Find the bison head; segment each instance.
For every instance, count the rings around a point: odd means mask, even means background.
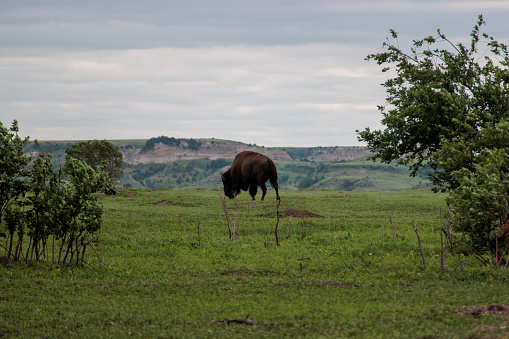
[[[221,175],[222,180],[224,187],[224,193],[228,198],[232,199],[237,195],[240,193],[240,189],[238,189],[238,188],[234,190],[233,180],[230,171],[230,169],[229,169]]]

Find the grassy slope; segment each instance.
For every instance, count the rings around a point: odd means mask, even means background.
[[[311,190],[283,192],[280,224],[281,246],[275,246],[274,234],[275,218],[274,192],[268,192],[267,201],[249,204],[247,193],[240,194],[236,207],[234,200],[226,202],[233,220],[238,216],[241,239],[229,240],[225,218],[219,202],[220,190],[123,190],[117,196],[101,198],[105,208],[104,223],[96,249],[103,262],[101,266],[92,250],[86,255],[91,265],[81,269],[51,270],[42,265],[29,269],[20,264],[0,265],[0,336],[11,337],[197,337],[349,337],[370,338],[467,336],[478,335],[473,329],[481,325],[501,323],[497,318],[463,316],[450,312],[463,306],[509,303],[507,284],[507,269],[496,270],[480,266],[471,258],[464,258],[467,264],[464,270],[456,268],[458,261],[448,253],[445,273],[440,270],[440,208],[445,209],[444,196],[423,190],[392,192],[347,192]],[[216,320],[248,315],[255,321],[278,324],[255,326],[221,323]],[[419,268],[421,259],[415,234],[411,225],[413,219],[418,228],[428,268]],[[301,218],[298,213],[291,216],[289,209],[312,212],[325,218]],[[394,218],[394,234],[389,221],[391,213]]]
[[[306,188],[320,188],[344,190],[399,190],[425,187],[429,184],[429,180],[422,178],[409,178],[407,168],[367,161],[365,157],[351,161],[340,162],[332,161],[276,161],[280,178],[279,183],[283,190],[292,190]],[[196,160],[179,161],[167,164],[124,164],[124,176],[121,180],[121,184],[133,188],[178,188],[182,189],[197,188],[216,188],[222,185],[220,177],[222,168],[211,167],[213,161],[202,159]],[[60,166],[65,160],[65,149],[76,141],[40,141],[38,146],[31,143],[27,146],[26,151],[38,151],[42,149],[53,154],[53,162],[56,167]],[[145,144],[146,140],[138,139],[136,140],[111,140],[113,144],[119,147],[140,148]],[[313,148],[304,148],[282,148],[297,158],[304,157],[310,154]],[[235,143],[227,140],[213,139],[216,144],[227,143]],[[228,159],[227,164],[231,163],[232,159]],[[210,141],[211,139],[201,139]]]
[[[351,161],[340,162],[318,161],[275,161],[278,170],[280,187],[284,190],[292,190],[306,188],[320,188],[354,191],[373,190],[400,190],[424,187],[429,184],[429,180],[421,177],[411,178],[408,171],[405,167],[376,163],[362,158]],[[191,160],[187,161],[179,161],[169,164],[142,164],[126,167],[122,184],[135,188],[214,188],[222,186],[220,175],[223,168],[206,168],[211,165],[211,160]]]

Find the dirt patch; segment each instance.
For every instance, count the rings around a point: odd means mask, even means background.
[[[473,317],[478,318],[484,315],[488,315],[498,317],[509,317],[509,304],[490,304],[492,305],[465,307],[453,311],[456,313],[473,316]]]
[[[509,318],[509,304],[493,304],[489,305],[464,307],[451,311],[451,313],[455,313],[476,318],[480,318],[484,316],[490,316],[498,318]],[[509,338],[508,334],[509,324],[508,320],[492,325],[482,325],[469,330],[470,336],[468,337],[491,338]]]
[[[166,200],[162,200],[153,204],[156,205],[173,205],[174,203],[170,201]]]
[[[272,325],[270,326],[277,325],[284,325],[284,323],[265,323],[259,322],[249,319],[249,315],[247,315],[243,318],[236,318],[222,319],[212,321],[214,322],[225,322],[229,325],[232,323],[236,323],[250,325]]]
[[[295,209],[288,208],[284,208],[283,212],[286,217],[291,217],[310,218],[324,218],[324,217],[314,213],[308,211]]]

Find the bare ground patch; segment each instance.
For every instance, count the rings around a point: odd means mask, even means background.
[[[283,214],[287,217],[291,217],[310,218],[324,218],[324,217],[314,213],[308,211],[296,209],[288,208],[283,209]]]
[[[488,315],[498,317],[509,317],[509,304],[491,304],[491,305],[463,307],[453,311],[457,313],[465,315],[470,315],[477,318],[484,315]]]
[[[490,305],[463,307],[452,312],[467,316],[471,316],[475,318],[479,318],[483,316],[490,316],[500,318],[509,318],[509,304],[492,304]],[[509,321],[504,321],[499,323],[491,325],[484,325],[473,328],[470,332],[473,336],[481,338],[509,338]]]

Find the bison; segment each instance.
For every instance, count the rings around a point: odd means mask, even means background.
[[[254,201],[257,193],[257,186],[261,187],[263,193],[261,199],[263,202],[267,189],[265,184],[268,179],[276,192],[277,201],[281,199],[278,192],[277,171],[274,162],[267,156],[251,151],[243,151],[236,155],[230,169],[223,173],[221,177],[223,182],[225,195],[231,199],[240,193],[241,189],[245,191],[249,189],[249,193]]]

